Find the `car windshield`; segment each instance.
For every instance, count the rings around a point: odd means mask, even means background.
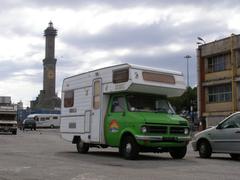
[[[127,97],[128,107],[129,111],[133,111],[152,112],[160,112],[164,113],[175,114],[174,110],[173,109],[166,98],[167,97],[155,95],[150,95],[138,94],[136,95],[128,95]]]

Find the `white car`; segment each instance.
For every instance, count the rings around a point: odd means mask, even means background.
[[[216,126],[205,130],[194,135],[192,143],[192,146],[195,151],[199,151],[199,154],[201,158],[210,158],[212,153],[228,153],[234,160],[240,159],[240,112],[236,112],[223,120]]]

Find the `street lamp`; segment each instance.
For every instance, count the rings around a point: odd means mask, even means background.
[[[203,38],[199,37],[196,38],[200,41],[197,42],[197,45],[201,45],[206,44],[206,42]]]
[[[186,58],[187,62],[187,87],[189,87],[189,59],[192,57],[189,55],[187,55],[183,58]]]
[[[206,42],[203,38],[199,37],[196,38],[201,41],[205,44],[206,44]]]

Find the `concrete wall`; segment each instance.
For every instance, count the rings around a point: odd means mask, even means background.
[[[212,103],[206,104],[206,112],[220,112],[231,111],[232,109],[232,102],[224,102],[220,103]]]
[[[228,71],[223,71],[210,73],[206,73],[205,76],[205,81],[207,81],[221,79],[231,78],[231,71],[227,70]]]

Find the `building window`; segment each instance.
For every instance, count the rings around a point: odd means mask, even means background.
[[[123,69],[119,70],[113,71],[113,83],[118,83],[127,82],[129,79],[129,69]]]
[[[236,50],[236,58],[235,56],[237,63],[237,67],[240,67],[240,51],[238,50]]]
[[[70,91],[68,91],[64,92],[64,107],[73,107],[74,101],[74,91],[72,90]]]
[[[41,116],[40,121],[45,121],[45,119],[46,118],[42,117]]]
[[[208,87],[208,102],[211,103],[228,102],[232,100],[232,91],[231,84],[226,84],[222,85],[212,86]]]
[[[229,59],[229,55],[227,54],[223,54],[221,55],[213,56],[208,58],[207,61],[208,59],[208,72],[214,72],[223,71],[227,69],[227,60]]]
[[[99,109],[100,105],[100,90],[101,92],[100,88],[101,86],[99,85],[101,85],[99,80],[94,82],[94,86],[93,101],[93,108],[95,109]]]

